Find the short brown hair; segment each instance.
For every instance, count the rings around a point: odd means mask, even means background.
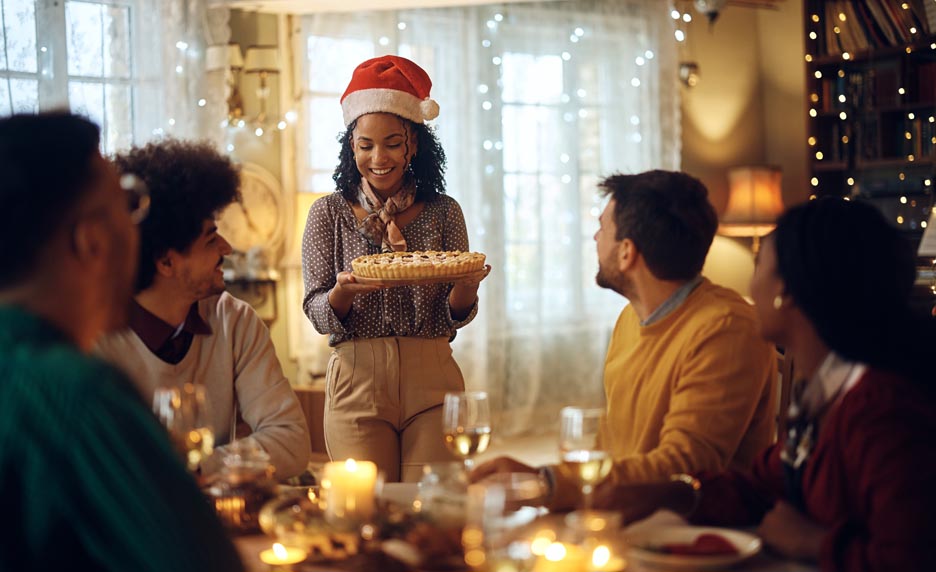
[[[718,225],[717,215],[707,198],[707,189],[699,180],[684,173],[654,170],[634,175],[613,174],[598,184],[600,192],[611,197],[615,202],[614,213],[617,240],[631,239],[646,261],[648,268],[655,277],[662,280],[689,280],[700,273]]]

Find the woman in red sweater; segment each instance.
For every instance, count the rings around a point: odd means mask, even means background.
[[[693,522],[729,526],[759,526],[758,532],[768,546],[785,556],[819,563],[823,571],[936,571],[936,410],[929,353],[935,349],[932,321],[913,316],[907,302],[915,277],[915,258],[906,240],[872,205],[827,198],[792,208],[779,219],[776,230],[764,240],[750,289],[760,316],[762,335],[793,354],[798,382],[788,416],[789,433],[764,452],[749,471],[675,476],[669,483],[607,487],[599,492],[598,505],[623,511],[631,521],[664,506],[683,513]]]

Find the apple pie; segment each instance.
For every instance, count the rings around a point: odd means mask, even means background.
[[[352,269],[355,276],[366,278],[397,280],[417,280],[466,274],[484,269],[485,255],[477,252],[445,251],[415,251],[413,252],[393,252],[362,256],[352,260]]]

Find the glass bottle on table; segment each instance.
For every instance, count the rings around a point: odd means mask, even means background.
[[[455,456],[463,460],[467,472],[471,469],[472,458],[476,455],[484,452],[490,443],[491,433],[490,408],[488,396],[486,392],[476,391],[477,392],[447,393],[444,398],[443,411],[443,436],[447,447]]]
[[[578,482],[583,496],[583,509],[591,510],[594,488],[609,475],[613,465],[613,460],[610,454],[598,445],[598,440],[604,420],[604,410],[597,408],[565,407],[561,410],[560,433],[560,463],[563,471]]]
[[[209,422],[209,414],[204,385],[186,383],[181,386],[163,386],[156,389],[153,396],[153,410],[160,422],[165,426],[174,445],[179,451],[189,471],[196,471],[203,460],[213,453],[214,435]]]

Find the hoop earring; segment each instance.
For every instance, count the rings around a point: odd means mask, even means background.
[[[776,295],[778,296],[775,296],[772,303],[773,307],[775,310],[779,310],[782,308],[783,304],[783,297],[780,295]]]

